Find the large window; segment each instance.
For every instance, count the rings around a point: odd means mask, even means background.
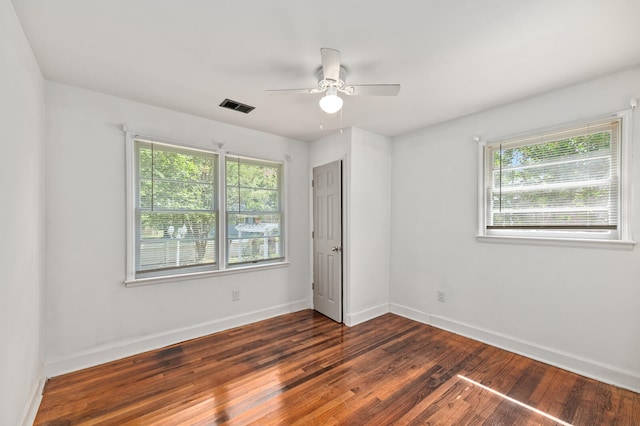
[[[624,206],[628,203],[622,189],[626,181],[621,176],[629,171],[623,165],[623,118],[619,115],[612,117],[498,142],[487,143],[483,150],[483,182],[481,235],[555,238],[625,240],[623,230],[625,226]]]
[[[227,260],[229,265],[252,264],[277,260],[283,258],[282,221],[282,164],[268,162],[234,156],[227,156],[226,161],[226,182]]]
[[[285,263],[284,218],[284,163],[182,146],[127,133],[128,202],[127,283],[146,283],[173,277],[205,273],[223,273],[266,264]]]
[[[172,274],[187,271],[214,269],[217,261],[216,233],[217,225],[217,154],[188,149],[142,140],[135,140],[136,173],[135,252],[135,277]]]

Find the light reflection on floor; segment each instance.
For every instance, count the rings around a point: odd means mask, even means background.
[[[490,392],[493,394],[518,405],[529,410],[545,417],[564,426],[573,426],[573,425],[535,408],[515,399],[501,393],[464,376],[458,374],[457,377],[466,381],[472,384]]]

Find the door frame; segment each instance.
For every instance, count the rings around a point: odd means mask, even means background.
[[[310,305],[313,310],[313,292],[312,288],[314,277],[314,243],[312,235],[314,224],[314,207],[312,180],[313,182],[313,169],[337,161],[341,161],[341,193],[342,215],[341,214],[342,225],[342,323],[347,325],[346,320],[348,314],[349,298],[349,265],[350,253],[348,220],[349,204],[348,187],[349,189],[349,169],[348,154],[338,157],[330,157],[319,162],[310,164],[309,173],[309,186],[310,190],[309,199],[309,242],[310,252],[309,257],[310,271],[309,290],[311,290],[311,296]]]

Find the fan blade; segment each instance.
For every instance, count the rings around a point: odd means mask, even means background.
[[[317,88],[310,88],[308,89],[285,89],[267,90],[264,91],[269,95],[288,95],[309,94],[313,94],[322,92],[323,91]]]
[[[322,65],[323,73],[323,79],[337,81],[340,79],[340,51],[334,49],[326,48],[321,48]]]
[[[399,93],[400,89],[400,84],[372,84],[370,85],[355,85],[349,86],[345,88],[345,93],[350,95],[363,96],[395,96]]]

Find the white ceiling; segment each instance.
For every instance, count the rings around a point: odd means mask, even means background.
[[[392,1],[346,0],[309,1],[305,0],[12,0],[46,79],[300,140],[315,140],[341,127],[354,126],[384,135],[394,136],[511,101],[598,76],[640,63],[640,0],[396,0]],[[349,71],[348,84],[399,83],[403,86],[398,97],[348,97],[341,116],[324,114],[316,104],[321,95],[267,96],[264,89],[315,87],[321,46],[341,50],[343,64]],[[254,106],[255,110],[247,115],[218,107],[225,97]]]

